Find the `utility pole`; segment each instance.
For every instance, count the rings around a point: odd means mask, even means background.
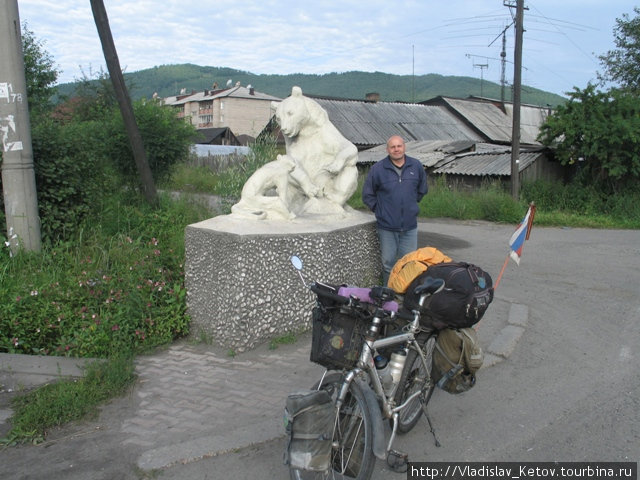
[[[12,256],[22,250],[40,252],[41,242],[40,220],[38,214],[37,196],[27,95],[21,32],[17,0],[3,0],[0,4],[0,64],[2,68],[0,75],[0,136],[2,140],[2,179],[8,243]]]
[[[502,49],[500,54],[501,58],[501,103],[503,110],[505,107],[505,87],[506,81],[505,77],[506,67],[506,28],[502,33]]]
[[[132,149],[138,172],[140,176],[143,192],[148,202],[152,204],[157,204],[157,194],[151,171],[147,159],[142,140],[135,118],[130,98],[125,84],[115,46],[112,36],[106,11],[102,0],[90,0],[92,11],[97,28],[110,77],[112,82]]]
[[[511,190],[513,199],[518,201],[520,185],[519,174],[520,127],[521,89],[522,54],[523,32],[524,0],[516,0],[516,7],[515,34],[514,68],[513,101],[512,147],[511,158]],[[507,6],[511,7],[514,5],[505,3]]]

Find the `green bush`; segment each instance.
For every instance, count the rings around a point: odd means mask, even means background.
[[[0,256],[3,274],[0,279],[0,350],[5,352],[105,358],[117,351],[140,351],[153,346],[167,343],[188,333],[189,319],[186,313],[186,291],[184,285],[184,227],[205,217],[206,213],[196,206],[162,197],[160,207],[154,210],[139,198],[130,193],[112,199],[99,219],[85,223],[72,240],[47,247],[42,254],[26,254],[11,258],[5,249]]]
[[[173,109],[164,107],[159,102],[142,100],[134,103],[133,107],[136,120],[145,149],[147,160],[155,182],[159,183],[165,181],[170,175],[175,164],[187,160],[192,140],[196,133],[195,127],[177,118]],[[140,185],[139,176],[128,137],[124,126],[124,122],[118,109],[114,109],[106,126],[108,141],[104,146],[106,150],[105,155],[112,160],[120,173],[130,186],[136,187]]]
[[[43,237],[51,242],[67,238],[75,234],[78,227],[89,213],[98,209],[105,196],[117,188],[117,177],[104,156],[100,153],[105,140],[103,127],[99,121],[63,124],[48,118],[42,118],[32,129],[32,138],[39,212],[42,220],[41,229]]]

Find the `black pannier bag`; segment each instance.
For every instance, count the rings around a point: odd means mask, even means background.
[[[415,288],[421,284],[427,276],[444,279],[445,283],[444,289],[431,297],[428,301],[428,309],[423,316],[422,322],[427,326],[441,329],[446,327],[463,328],[471,327],[480,321],[493,299],[494,293],[492,279],[490,275],[479,267],[475,265],[463,262],[450,262],[431,266],[411,283],[404,298],[403,308],[410,310],[417,309],[419,297],[414,294]]]
[[[330,300],[319,296],[317,302],[312,311],[312,339],[310,360],[328,369],[340,370],[354,368],[359,358],[363,342],[363,337],[366,332],[366,322],[360,316],[364,313],[344,309]],[[337,294],[338,288],[327,286],[322,286],[332,293]]]
[[[284,418],[285,429],[287,436],[287,443],[283,463],[299,470],[324,471],[329,470],[335,414],[335,408],[330,396],[326,390],[311,390],[291,394],[287,397]]]

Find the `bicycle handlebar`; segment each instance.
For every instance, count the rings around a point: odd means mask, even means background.
[[[328,299],[340,304],[346,305],[347,304],[351,304],[351,298],[346,297],[333,293],[321,288],[316,284],[314,283],[310,285],[311,291],[317,295]]]

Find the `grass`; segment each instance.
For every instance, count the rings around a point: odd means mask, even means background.
[[[273,350],[277,349],[279,345],[289,345],[295,343],[297,339],[296,335],[292,332],[290,332],[276,338],[270,340],[269,345],[269,350]]]
[[[11,419],[12,428],[6,438],[0,439],[0,443],[11,445],[28,441],[35,444],[43,442],[48,429],[95,414],[99,404],[108,399],[122,394],[135,381],[133,356],[125,354],[111,358],[104,362],[98,361],[91,363],[88,367],[83,378],[76,380],[66,380],[45,385],[26,394],[13,399],[13,407],[16,412]]]

